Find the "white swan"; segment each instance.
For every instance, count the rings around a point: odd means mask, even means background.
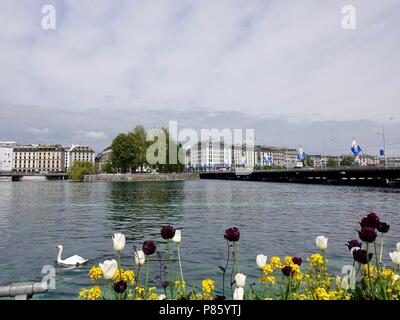
[[[57,245],[58,254],[57,259],[57,263],[64,266],[78,266],[83,264],[87,262],[88,260],[78,255],[76,255],[69,257],[66,259],[62,259],[61,257],[63,249],[63,246],[61,245]]]

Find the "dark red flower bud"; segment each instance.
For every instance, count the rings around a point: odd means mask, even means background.
[[[288,277],[291,276],[293,269],[292,271],[292,267],[288,266],[284,266],[281,270],[283,274],[284,275]]]
[[[356,247],[360,248],[362,247],[362,243],[357,240],[353,240],[349,241],[347,245],[349,250],[351,250],[353,248],[358,248]]]
[[[169,226],[163,226],[161,229],[161,234],[162,238],[166,240],[171,239],[173,238],[175,234],[175,230],[172,226],[168,225]]]
[[[367,251],[362,249],[355,249],[353,252],[353,256],[354,260],[360,263],[365,264],[369,263],[371,260],[373,256],[372,252],[371,254],[370,252],[367,257]]]
[[[301,266],[302,262],[302,259],[299,257],[293,257],[292,260],[293,263],[299,265],[297,266]]]
[[[361,240],[369,243],[374,242],[377,236],[377,233],[375,229],[368,227],[362,227],[360,232],[357,229],[360,238]]]
[[[381,222],[377,228],[378,231],[382,233],[387,233],[389,231],[390,227],[390,225],[384,222]]]
[[[238,228],[237,227],[233,227],[233,228],[226,229],[224,237],[224,239],[233,242],[238,241],[240,238],[240,232]]]
[[[127,285],[126,281],[122,280],[123,281],[120,281],[114,284],[114,291],[117,293],[121,294],[125,292],[127,288]]]
[[[151,255],[155,253],[156,251],[156,246],[153,240],[148,240],[143,243],[143,251],[145,254],[146,255]]]

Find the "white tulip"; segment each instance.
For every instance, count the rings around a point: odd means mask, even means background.
[[[337,276],[336,279],[336,285],[337,289],[341,290],[339,289],[348,290],[349,288],[349,282],[347,278],[346,277],[342,278],[339,276]]]
[[[117,233],[112,236],[113,241],[113,247],[115,251],[119,252],[123,250],[125,246],[125,236],[121,233]]]
[[[400,265],[400,252],[394,251],[395,252],[390,252],[389,254],[391,259],[394,264],[399,265]]]
[[[258,267],[258,268],[262,269],[266,266],[267,262],[267,256],[260,254],[261,255],[257,255],[256,259],[256,263]]]
[[[237,287],[242,288],[244,288],[245,287],[246,277],[245,275],[241,273],[237,273],[235,277],[235,280]]]
[[[341,282],[342,280],[340,276],[338,275],[337,275],[335,280],[336,284],[336,286],[339,290],[341,287]]]
[[[396,274],[396,275],[393,276],[391,280],[391,286],[394,286],[396,282],[396,281],[400,279],[400,276]]]
[[[141,250],[139,250],[134,253],[135,261],[136,265],[140,266],[144,265],[145,261],[145,255],[143,251]]]
[[[240,288],[235,288],[235,290],[233,296],[233,300],[243,300],[244,295],[244,291],[243,288],[239,287]]]
[[[113,278],[118,268],[118,265],[116,260],[114,259],[112,260],[106,260],[102,263],[99,263],[99,267],[101,268],[103,275],[105,279],[109,280]]]
[[[173,242],[177,245],[179,245],[181,242],[181,230],[175,230],[175,234],[173,238],[172,239]]]
[[[326,238],[323,236],[318,236],[316,239],[316,246],[321,250],[326,250],[327,248],[328,242],[328,238]]]
[[[166,300],[166,298],[167,298],[165,294],[161,294],[158,296],[158,300]]]
[[[396,251],[399,252],[400,252],[400,242],[398,243],[397,243],[396,247]]]

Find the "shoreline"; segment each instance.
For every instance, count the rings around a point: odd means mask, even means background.
[[[101,174],[85,175],[83,182],[127,182],[150,181],[187,181],[200,180],[200,177],[198,173],[161,173],[157,174],[145,173],[138,173],[134,174]]]

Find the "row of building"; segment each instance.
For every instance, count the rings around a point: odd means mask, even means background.
[[[251,148],[246,148],[246,145],[230,145],[219,142],[205,141],[190,147],[186,149],[185,167],[191,169],[215,169],[245,167],[259,168],[266,167],[291,167],[296,165],[297,161],[298,150],[290,148],[282,147],[264,146],[258,145]],[[340,166],[342,161],[347,155],[309,155],[313,167],[325,167],[331,164],[335,166]],[[383,165],[383,158],[378,156],[366,155],[361,155],[358,164],[362,166],[376,166]],[[400,158],[392,157],[387,158],[388,166],[400,166]]]
[[[25,173],[32,173],[67,172],[75,161],[88,161],[95,164],[95,151],[91,148],[87,146],[73,145],[69,147],[58,145],[28,145],[20,144],[14,141],[0,141],[0,172],[9,172],[11,171]]]

